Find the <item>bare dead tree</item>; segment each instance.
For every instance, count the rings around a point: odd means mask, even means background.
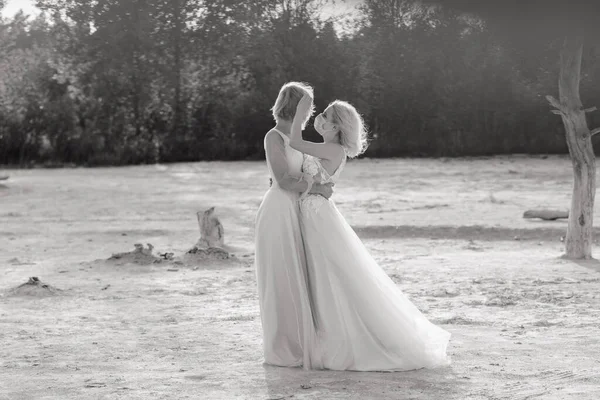
[[[595,183],[596,173],[595,158],[591,137],[600,132],[600,128],[589,130],[585,114],[596,110],[596,107],[584,108],[582,104],[579,91],[584,39],[592,33],[600,33],[599,25],[596,20],[600,13],[600,2],[581,0],[420,0],[421,4],[447,7],[477,15],[483,19],[487,26],[500,36],[514,43],[525,42],[531,45],[540,45],[543,40],[562,39],[562,45],[560,49],[560,69],[558,83],[559,100],[548,94],[546,98],[554,108],[552,112],[561,116],[566,132],[566,139],[572,163],[574,175],[573,191],[566,238],[566,257],[576,259],[592,259],[593,227],[593,211],[596,187]]]

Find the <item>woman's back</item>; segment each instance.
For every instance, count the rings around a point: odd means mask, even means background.
[[[286,190],[277,181],[294,181],[302,175],[303,154],[288,146],[289,138],[274,128],[265,137],[265,149],[267,153],[267,164],[272,180],[272,185],[263,198],[257,214],[255,226],[255,262],[261,319],[263,331],[263,341],[265,361],[269,364],[281,366],[296,366],[307,365],[308,348],[305,344],[305,331],[310,328],[311,315],[307,291],[307,280],[304,251],[299,222],[298,203],[299,191]]]
[[[284,143],[283,151],[285,152],[285,158],[287,161],[287,165],[271,165],[271,161],[267,158],[267,166],[273,182],[273,187],[279,187],[275,178],[274,169],[287,170],[289,174],[299,177],[302,175],[302,170],[303,154],[289,146],[289,137],[284,134],[275,128],[269,131],[265,137],[265,149],[267,146],[267,140],[269,140],[270,135],[279,135],[282,139]],[[272,158],[278,160],[280,158]]]

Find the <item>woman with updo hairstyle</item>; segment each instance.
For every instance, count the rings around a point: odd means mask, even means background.
[[[289,82],[282,86],[272,109],[273,117],[276,124],[264,137],[264,144],[267,166],[272,184],[264,196],[258,210],[255,222],[255,263],[260,311],[263,334],[263,346],[265,363],[272,365],[294,367],[310,364],[305,360],[307,346],[304,343],[306,330],[312,326],[312,317],[305,314],[310,312],[307,284],[305,255],[299,224],[299,210],[298,201],[302,193],[330,197],[332,193],[331,185],[309,182],[303,178],[302,169],[303,155],[289,146],[292,121],[297,120],[303,128],[312,114],[313,89],[309,85],[298,82]],[[298,103],[305,96],[310,100],[310,104],[299,116],[297,112]]]

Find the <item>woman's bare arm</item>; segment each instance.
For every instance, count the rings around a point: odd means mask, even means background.
[[[290,147],[291,147],[301,152],[318,158],[322,160],[335,161],[340,160],[343,155],[345,154],[341,145],[334,143],[316,143],[303,140],[301,130],[302,132],[302,123],[301,116],[304,115],[310,106],[312,99],[306,94],[300,101],[292,124],[290,138]]]

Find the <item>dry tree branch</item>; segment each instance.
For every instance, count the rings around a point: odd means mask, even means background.
[[[557,114],[567,114],[567,110],[565,106],[564,106],[556,99],[552,96],[547,94],[546,98],[550,104],[551,105],[557,109],[555,110],[551,110],[552,113]]]

